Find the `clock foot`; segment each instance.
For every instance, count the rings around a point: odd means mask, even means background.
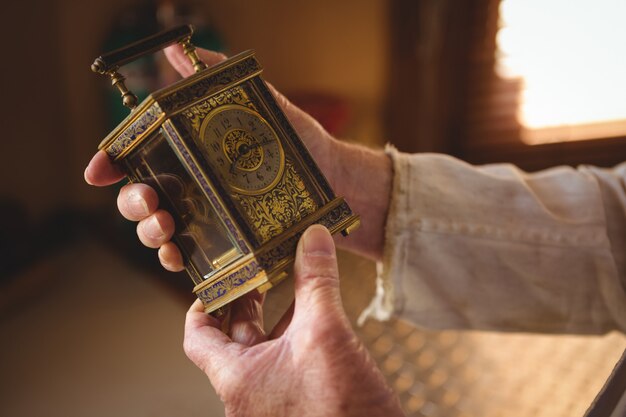
[[[283,271],[273,275],[269,277],[268,281],[257,288],[258,293],[263,293],[274,287],[284,280],[288,275],[287,273]]]
[[[347,227],[341,231],[342,236],[346,237],[347,236],[354,231],[360,226],[360,219],[357,218],[354,222]]]

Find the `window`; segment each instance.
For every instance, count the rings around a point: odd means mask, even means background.
[[[496,74],[504,79],[518,80],[521,86],[517,119],[521,127],[521,139],[528,144],[535,144],[626,136],[626,24],[626,2],[622,0],[601,0],[594,2],[583,0],[503,0],[499,6],[500,26],[497,35],[496,64]]]

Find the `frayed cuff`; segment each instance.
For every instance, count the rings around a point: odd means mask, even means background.
[[[388,321],[396,312],[397,301],[395,296],[394,281],[391,272],[391,261],[395,249],[397,229],[398,198],[402,194],[400,188],[400,182],[397,176],[401,173],[399,167],[402,162],[399,159],[400,152],[393,146],[388,143],[385,148],[385,152],[392,161],[392,188],[389,207],[385,229],[385,239],[383,257],[383,262],[376,262],[376,292],[373,299],[360,315],[357,321],[357,326],[361,326],[370,318],[381,321]]]

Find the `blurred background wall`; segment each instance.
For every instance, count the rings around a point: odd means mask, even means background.
[[[185,361],[179,345],[182,320],[192,286],[184,274],[164,274],[156,264],[154,252],[142,249],[135,240],[133,226],[121,220],[114,207],[116,188],[94,189],[83,182],[83,170],[101,140],[122,115],[112,104],[109,81],[90,72],[93,59],[116,42],[128,41],[179,21],[190,21],[204,32],[197,46],[217,47],[229,54],[253,48],[265,69],[265,78],[320,120],[340,138],[378,147],[389,141],[405,151],[442,151],[475,163],[510,161],[530,171],[558,164],[592,163],[607,166],[624,160],[626,132],[577,140],[530,145],[522,139],[524,129],[517,117],[522,79],[504,79],[497,71],[497,34],[502,25],[499,0],[443,0],[291,1],[109,0],[103,3],[74,0],[41,0],[5,3],[0,19],[2,35],[2,124],[5,133],[0,196],[0,240],[3,269],[0,273],[0,323],[5,341],[0,367],[0,414],[9,416],[44,415],[112,415],[170,415],[178,409],[190,415],[218,415],[222,412],[215,396],[199,401],[210,388],[204,377]],[[378,363],[387,364],[390,357],[409,365],[389,368],[388,373],[414,415],[427,415],[421,391],[406,382],[409,368],[415,371],[416,351],[403,351],[414,332],[399,324],[385,331],[373,325],[362,334],[376,350]],[[587,361],[598,373],[577,410],[592,398],[624,340],[612,335]],[[473,337],[439,334],[422,339],[422,345],[454,354],[453,344],[481,351]],[[373,291],[374,270],[371,263],[346,254],[342,259],[347,269],[356,268]],[[355,295],[347,288],[347,305],[353,318],[367,304],[368,294]],[[44,392],[50,392],[42,403],[35,400]],[[155,68],[166,68],[158,56]],[[583,346],[578,338],[571,349]],[[145,88],[158,88],[158,80]]]
[[[32,2],[12,2],[3,14],[2,28],[6,46],[2,77],[6,99],[3,103],[7,133],[7,154],[12,156],[4,166],[5,172],[20,176],[18,181],[3,182],[2,196],[22,202],[35,217],[62,205],[98,206],[110,197],[89,189],[82,180],[82,171],[100,140],[109,130],[104,95],[109,82],[90,72],[89,66],[115,34],[114,29],[125,28],[128,40],[158,26],[157,9],[167,9],[170,2],[112,1],[92,3],[68,0]],[[381,141],[380,108],[384,96],[387,34],[387,6],[384,0],[369,1],[363,7],[351,2],[292,2],[286,1],[248,2],[176,1],[176,13],[190,16],[201,27],[206,27],[222,40],[223,49],[230,54],[254,48],[265,68],[265,77],[285,92],[324,93],[349,101],[354,113],[348,134],[369,142]],[[42,174],[55,176],[43,188]]]

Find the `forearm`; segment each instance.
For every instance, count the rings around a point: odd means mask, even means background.
[[[586,169],[559,168],[535,174],[527,174],[510,165],[475,167],[443,155],[417,155],[395,154],[394,159],[397,172],[394,186],[407,191],[403,194],[395,191],[387,225],[390,238],[386,248],[386,276],[393,280],[396,313],[427,327],[446,328],[471,328],[499,330],[586,333],[596,333],[625,327],[626,295],[620,281],[624,261],[615,255],[624,253],[625,222],[622,201],[626,201],[619,183],[624,174],[604,179]]]
[[[393,175],[392,162],[383,150],[373,150],[363,146],[332,140],[329,144],[329,150],[328,161],[333,161],[327,168],[331,184],[337,195],[343,196],[350,205],[353,211],[361,216],[361,227],[347,238],[338,240],[337,244],[341,247],[379,261],[383,254],[385,224],[389,205]]]

